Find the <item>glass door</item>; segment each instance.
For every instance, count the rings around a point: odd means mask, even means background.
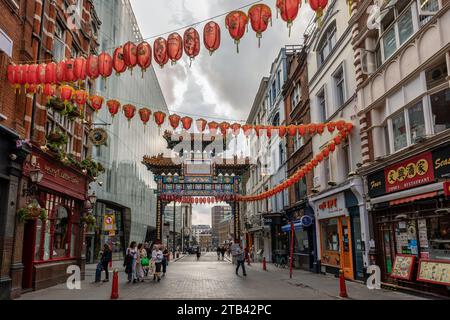
[[[381,247],[383,251],[382,258],[383,256],[383,262],[382,267],[384,270],[383,274],[386,279],[392,271],[392,267],[394,262],[395,256],[394,240],[394,236],[392,228],[388,225],[382,225],[380,229],[381,243],[382,241]]]
[[[348,279],[354,279],[353,268],[352,253],[351,240],[352,242],[351,235],[350,224],[349,217],[339,217],[339,225],[341,244],[341,268],[343,269],[345,277]]]

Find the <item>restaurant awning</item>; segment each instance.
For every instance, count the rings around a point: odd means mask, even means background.
[[[302,224],[300,220],[294,222],[294,227],[295,231],[298,231],[302,229]],[[282,231],[285,232],[290,232],[291,230],[291,225],[290,223],[283,226],[282,227]]]
[[[437,195],[437,191],[433,191],[435,192],[431,192],[417,195],[403,198],[391,201],[389,203],[391,206],[396,205],[412,202],[423,199],[435,197]]]

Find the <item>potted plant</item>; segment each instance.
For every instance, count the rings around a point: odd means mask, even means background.
[[[57,97],[53,97],[48,101],[47,106],[47,107],[52,109],[56,111],[57,112],[62,113],[66,108],[63,101],[59,98]]]
[[[34,220],[39,219],[43,221],[47,220],[48,217],[47,210],[43,208],[41,208],[35,203],[27,206],[18,210],[17,214],[19,221],[24,222],[28,221],[29,220]]]
[[[87,225],[87,226],[91,226],[95,225],[96,221],[95,217],[91,214],[89,214],[81,218],[81,222]]]
[[[62,147],[66,145],[68,141],[68,139],[66,135],[57,129],[56,131],[51,132],[47,137],[47,146],[51,151],[56,152],[61,151]]]

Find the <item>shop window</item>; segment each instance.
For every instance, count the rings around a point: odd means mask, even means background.
[[[308,232],[303,230],[295,231],[294,246],[295,253],[306,254],[310,253],[309,252],[309,247]]]
[[[436,134],[450,128],[450,114],[449,110],[450,100],[450,89],[448,88],[444,90],[434,94],[430,96],[430,100],[432,112],[434,131]]]
[[[340,246],[338,226],[338,217],[333,219],[323,220],[320,222],[321,228],[321,233],[322,255],[322,261],[326,264],[339,265],[339,258]]]
[[[64,257],[68,254],[68,250],[67,246],[68,240],[68,234],[69,214],[66,208],[61,206],[56,209],[54,224],[53,254],[53,258]]]
[[[450,260],[450,217],[448,216],[432,218],[429,221],[428,235],[429,243],[429,258],[439,260]]]

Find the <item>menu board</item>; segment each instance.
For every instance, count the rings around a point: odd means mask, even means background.
[[[393,278],[403,279],[406,280],[410,280],[411,278],[414,265],[415,256],[409,255],[405,255],[397,254],[395,258],[395,261],[390,276]]]
[[[450,286],[450,261],[432,260],[422,260],[422,258],[419,262],[419,269],[417,279],[419,281],[428,282],[432,283],[445,285]]]

